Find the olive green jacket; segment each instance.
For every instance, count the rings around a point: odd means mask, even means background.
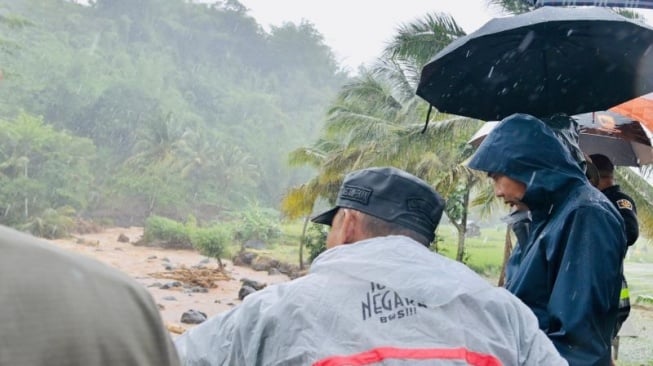
[[[51,244],[28,235],[0,226],[0,366],[63,365],[69,366],[118,365],[124,366],[149,365],[166,366],[180,364],[169,334],[163,325],[156,305],[146,289],[123,274],[96,261],[60,249]]]

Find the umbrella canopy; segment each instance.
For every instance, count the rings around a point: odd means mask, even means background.
[[[576,115],[572,117],[579,123],[579,147],[587,155],[599,153],[608,156],[616,166],[641,166],[653,163],[653,147],[646,131],[639,123],[619,114],[606,111]],[[498,122],[487,122],[476,132],[468,142],[473,146],[477,147]]]
[[[543,6],[593,6],[614,7],[637,8],[653,9],[653,0],[639,0],[635,1],[631,0],[522,0],[524,3],[538,7]]]
[[[638,121],[648,129],[653,131],[653,93],[652,93],[636,98],[609,109],[609,110]]]
[[[566,8],[545,7],[517,16],[493,19],[475,32],[456,40],[437,54],[422,70],[416,93],[441,111],[483,120],[498,120],[514,113],[525,113],[540,117],[548,117],[559,112],[569,115],[606,109],[653,90],[653,29],[603,8]]]

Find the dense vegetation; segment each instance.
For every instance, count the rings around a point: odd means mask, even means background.
[[[288,24],[265,31],[236,0],[207,4],[197,4],[181,0],[96,0],[86,6],[63,0],[0,0],[0,119],[2,138],[0,142],[0,223],[19,227],[36,222],[45,215],[56,211],[67,217],[109,218],[116,224],[143,224],[144,219],[154,214],[182,220],[191,213],[200,219],[214,219],[249,204],[276,207],[286,187],[306,179],[307,171],[287,168],[286,153],[313,139],[330,100],[346,79],[320,35],[310,23]]]
[[[288,218],[305,218],[323,201],[332,201],[346,171],[372,165],[395,165],[429,180],[447,200],[446,218],[456,229],[456,259],[466,261],[465,238],[470,209],[476,202],[487,212],[492,206],[491,190],[487,190],[486,179],[461,165],[473,152],[465,142],[483,122],[428,112],[428,105],[414,94],[421,67],[438,51],[466,32],[447,14],[432,13],[400,27],[375,64],[350,78],[340,69],[318,31],[310,23],[288,24],[265,31],[237,0],[200,4],[185,0],[97,0],[83,6],[72,0],[0,0],[0,187],[0,222],[48,237],[64,236],[82,217],[124,225],[142,225],[148,217],[159,216],[180,222],[196,216],[199,228],[227,221],[246,223],[264,217],[278,219],[275,209],[281,209]],[[636,177],[623,176],[620,180],[642,205],[642,222],[650,221],[649,189]],[[323,234],[304,225],[302,239],[308,247],[307,259],[315,256],[323,242]],[[263,230],[244,225],[228,234],[236,241],[254,232],[265,240],[277,234]],[[204,245],[217,253],[218,242]],[[502,6],[516,13],[527,10]],[[422,123],[430,115],[428,130]]]

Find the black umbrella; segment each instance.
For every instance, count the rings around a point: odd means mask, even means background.
[[[518,112],[544,118],[560,112],[569,115],[606,109],[625,101],[653,91],[653,29],[603,8],[562,8],[544,7],[525,14],[491,20],[475,32],[454,41],[440,52],[423,68],[416,93],[440,111],[485,120],[497,120]]]

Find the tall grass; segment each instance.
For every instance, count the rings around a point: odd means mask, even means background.
[[[270,257],[286,263],[298,265],[299,263],[299,246],[303,225],[303,220],[295,220],[293,221],[285,221],[280,224],[281,235],[267,242],[268,245],[266,249],[247,249],[258,254]],[[306,249],[304,255],[305,261],[307,257]]]
[[[488,228],[481,228],[481,235],[477,237],[468,237],[465,241],[465,252],[464,261],[466,265],[481,275],[492,278],[498,278],[503,260],[503,252],[505,237],[505,226],[499,226]],[[454,226],[445,224],[446,225],[440,225],[437,232],[439,253],[452,259],[456,257],[458,241],[457,236],[457,232]]]

